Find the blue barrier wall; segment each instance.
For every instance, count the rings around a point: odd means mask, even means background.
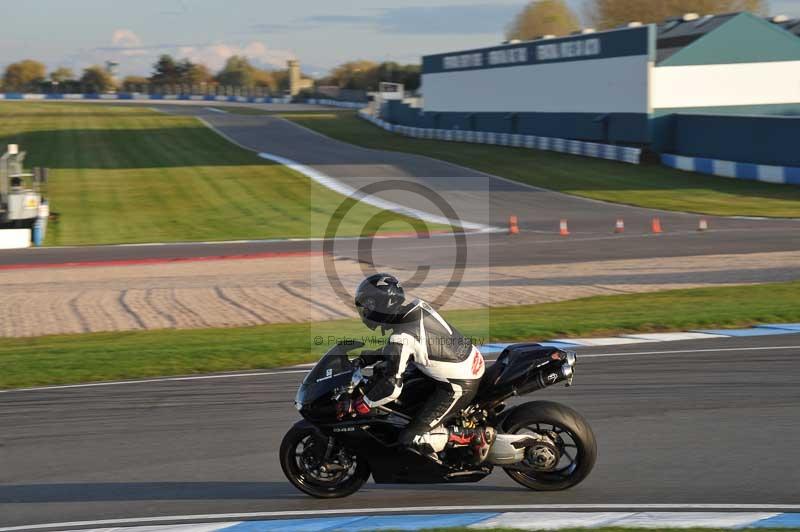
[[[400,101],[388,101],[383,110],[383,118],[392,123],[411,127],[453,130],[463,130],[530,135],[608,143],[645,144],[649,142],[648,115],[633,113],[615,113],[605,114],[583,113],[490,113],[426,112]]]
[[[662,151],[685,156],[768,165],[787,166],[800,166],[800,117],[751,116],[678,114],[660,119],[672,121],[665,127],[672,127],[672,136],[667,146]]]

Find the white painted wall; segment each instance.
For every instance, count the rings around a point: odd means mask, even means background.
[[[619,112],[648,113],[648,56],[642,55],[555,63],[425,74],[423,80],[424,110],[438,112],[595,112],[602,113]]]
[[[31,247],[31,229],[0,229],[0,249],[19,249]]]
[[[653,109],[696,107],[800,103],[800,61],[775,62],[657,67],[653,73],[653,88],[652,105]]]

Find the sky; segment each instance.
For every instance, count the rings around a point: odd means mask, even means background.
[[[484,46],[499,43],[510,20],[527,3],[522,0],[136,0],[0,0],[3,26],[0,36],[0,66],[25,58],[39,59],[51,69],[64,65],[78,72],[84,67],[109,60],[118,61],[120,75],[138,74],[147,75],[158,55],[166,53],[204,63],[214,70],[219,69],[229,55],[244,54],[258,67],[283,68],[288,58],[299,58],[307,74],[321,75],[338,64],[352,59],[391,60],[403,63],[418,63],[422,55]],[[771,11],[800,17],[800,0],[771,0]],[[585,0],[567,0],[579,12]]]

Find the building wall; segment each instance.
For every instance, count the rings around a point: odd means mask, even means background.
[[[800,60],[792,61],[674,66],[663,66],[655,68],[653,74],[653,84],[652,107],[657,111],[663,109],[676,110],[682,108],[716,108],[728,106],[745,106],[791,104],[800,104]]]
[[[654,26],[646,26],[556,39],[550,39],[423,57],[423,109],[404,108],[401,104],[391,107],[386,115],[391,121],[410,126],[489,131],[608,142],[643,143],[648,142],[649,73],[654,53]]]
[[[679,155],[766,165],[789,166],[800,166],[800,152],[797,148],[800,137],[800,117],[710,115],[674,114],[674,136],[673,149],[668,151]]]
[[[527,65],[504,68],[428,74],[423,75],[424,107],[426,111],[439,112],[506,112],[587,113],[648,113],[647,67],[649,59],[647,55],[632,56],[537,65]]]

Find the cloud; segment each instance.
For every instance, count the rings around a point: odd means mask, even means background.
[[[112,44],[116,46],[125,47],[138,47],[142,45],[142,41],[136,33],[129,29],[115,29],[112,35]]]
[[[179,57],[186,57],[194,62],[203,63],[213,70],[221,69],[228,58],[234,55],[246,56],[254,65],[263,68],[285,68],[287,60],[295,58],[295,54],[288,50],[274,49],[268,48],[263,42],[253,41],[242,45],[222,43],[198,46],[187,46],[179,47],[176,52]]]
[[[129,29],[116,29],[112,35],[112,48],[115,48],[121,55],[129,57],[145,55],[147,52],[142,47],[142,42],[140,38],[136,33]]]
[[[773,0],[770,6],[770,12],[774,14],[785,14],[794,17],[800,17],[800,3],[795,0]]]
[[[520,9],[520,4],[473,4],[430,6],[416,6],[376,9],[371,14],[357,15],[316,15],[303,18],[299,22],[315,26],[335,24],[370,27],[384,33],[401,34],[495,34],[502,31]]]
[[[92,64],[112,60],[120,63],[120,71],[124,74],[146,74],[159,55],[168,54],[180,59],[187,58],[194,62],[205,64],[213,71],[221,69],[231,55],[241,55],[246,57],[257,67],[270,69],[285,68],[287,60],[295,58],[295,54],[288,50],[269,48],[263,41],[255,40],[236,43],[223,42],[146,44],[132,29],[115,29],[111,37],[111,45],[95,48],[88,51],[82,50],[69,58],[70,65],[76,67],[80,64]]]

